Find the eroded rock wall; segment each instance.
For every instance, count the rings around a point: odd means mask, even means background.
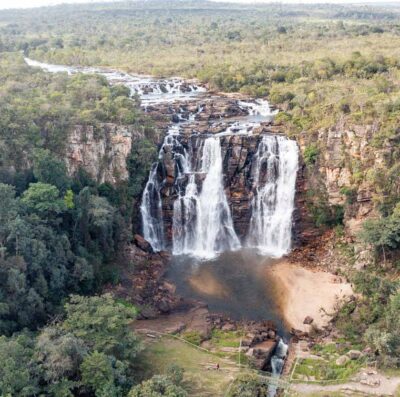
[[[311,142],[316,142],[319,148],[318,159],[314,171],[308,173],[307,187],[311,187],[317,183],[324,185],[329,205],[345,205],[346,211],[344,220],[347,231],[350,236],[354,237],[360,229],[361,225],[367,218],[378,216],[373,201],[373,197],[375,193],[373,186],[368,180],[368,171],[377,166],[384,166],[388,148],[376,149],[370,144],[378,127],[373,125],[359,126],[355,125],[349,126],[342,122],[327,130],[322,130],[310,137],[305,131],[299,139],[299,143],[302,153]]]
[[[91,177],[99,183],[110,182],[108,183],[115,184],[119,181],[127,180],[129,176],[126,161],[131,151],[132,145],[135,141],[143,138],[143,134],[137,131],[134,125],[120,125],[108,123],[95,127],[78,125],[74,127],[69,135],[66,145],[65,154],[65,159],[68,171],[70,175],[74,174],[81,168],[85,170]]]

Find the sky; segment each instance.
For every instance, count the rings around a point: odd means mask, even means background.
[[[0,9],[15,8],[23,8],[43,6],[54,5],[64,3],[84,3],[97,2],[100,0],[0,0]],[[338,3],[342,4],[351,3],[386,3],[384,2],[399,3],[400,5],[400,0],[224,0],[226,1],[248,3],[252,3],[256,2],[261,3],[271,2],[294,3]]]

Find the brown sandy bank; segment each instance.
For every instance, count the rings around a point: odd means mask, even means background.
[[[327,324],[330,319],[329,313],[333,313],[339,300],[345,297],[354,294],[350,284],[346,283],[339,277],[323,271],[306,269],[299,264],[290,263],[284,260],[278,263],[270,265],[265,268],[265,277],[269,280],[268,284],[274,286],[274,293],[277,305],[289,327],[304,331],[309,331],[311,326],[303,324],[305,317],[309,316],[314,319],[313,324],[319,328]]]

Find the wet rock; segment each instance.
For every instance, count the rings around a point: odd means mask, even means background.
[[[268,333],[268,338],[271,339],[275,339],[276,337],[276,332],[273,330],[269,330]]]
[[[171,121],[174,123],[179,123],[180,121],[180,120],[179,116],[175,113],[171,116]]]
[[[253,346],[253,348],[248,350],[252,350],[252,354],[249,357],[250,361],[255,368],[262,370],[268,365],[272,357],[277,345],[277,342],[273,340],[268,340],[257,344]]]

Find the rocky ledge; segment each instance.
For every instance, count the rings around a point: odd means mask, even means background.
[[[271,359],[275,352],[280,339],[275,324],[270,321],[236,321],[222,314],[211,314],[210,316],[213,329],[218,329],[222,331],[238,331],[244,335],[241,339],[241,344],[239,348],[228,348],[227,352],[239,353],[239,350],[247,356],[250,364],[255,368],[261,370],[271,371]],[[207,341],[205,345],[207,346]]]

